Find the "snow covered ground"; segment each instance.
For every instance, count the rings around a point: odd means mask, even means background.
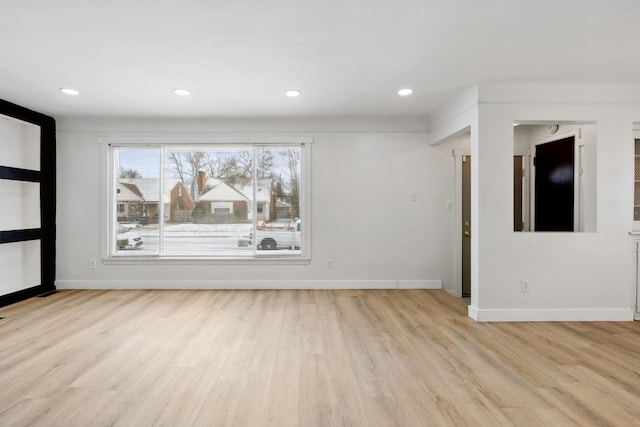
[[[180,224],[169,224],[165,225],[164,230],[165,235],[174,237],[183,236],[195,237],[202,236],[202,237],[209,236],[223,237],[230,236],[248,236],[252,229],[252,224],[204,224],[182,223]],[[135,231],[142,236],[158,235],[158,225],[139,226]]]
[[[180,255],[242,256],[254,254],[254,247],[246,245],[241,245],[240,241],[248,242],[249,235],[252,231],[253,224],[204,224],[183,223],[179,224],[165,224],[163,237],[164,253],[169,255],[174,254]],[[131,231],[142,236],[144,241],[143,245],[133,250],[118,252],[127,255],[158,255],[160,239],[158,223],[145,226],[139,225]],[[293,251],[289,250],[279,250],[277,255],[300,255],[300,250]],[[264,252],[268,254],[273,254],[269,251]]]

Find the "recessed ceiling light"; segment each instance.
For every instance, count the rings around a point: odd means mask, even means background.
[[[188,90],[184,89],[181,89],[177,88],[179,89],[174,89],[174,93],[181,96],[187,96],[191,94],[192,93]]]
[[[297,97],[301,95],[301,91],[299,90],[289,90],[285,92],[285,95],[289,97]]]
[[[79,91],[75,89],[67,88],[60,88],[60,91],[68,95],[75,95],[73,96],[79,95]]]
[[[412,94],[413,93],[413,89],[407,88],[405,88],[398,91],[398,95],[403,96],[407,96]]]

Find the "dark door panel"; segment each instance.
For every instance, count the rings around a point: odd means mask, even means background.
[[[514,180],[513,178],[514,186],[514,231],[523,231],[524,226],[523,217],[523,193],[522,189],[523,181],[523,156],[514,156]]]
[[[574,136],[536,146],[535,165],[535,231],[574,231],[574,190],[575,146]]]

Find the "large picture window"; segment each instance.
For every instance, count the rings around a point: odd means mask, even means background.
[[[305,258],[308,245],[308,233],[302,233],[305,229],[305,167],[308,155],[304,143],[254,144],[238,144],[156,145],[127,143],[109,145],[110,167],[110,198],[109,256],[113,258]]]

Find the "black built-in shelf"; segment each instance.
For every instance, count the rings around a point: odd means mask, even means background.
[[[0,166],[0,179],[33,182],[40,182],[42,174],[38,171],[31,170],[4,166]]]
[[[30,182],[36,182],[40,184],[40,209],[41,227],[36,229],[29,229],[0,231],[0,244],[27,241],[40,240],[40,246],[41,280],[39,285],[25,289],[9,294],[0,296],[0,307],[55,290],[55,249],[56,227],[55,223],[56,211],[56,124],[53,118],[9,102],[0,99],[0,115],[10,117],[39,126],[40,130],[40,171],[0,166],[0,179]]]

